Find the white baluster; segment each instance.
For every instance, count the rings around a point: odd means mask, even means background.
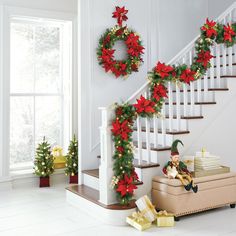
[[[158,116],[154,115],[153,120],[153,130],[154,134],[153,132],[154,138],[154,147],[157,148],[158,146],[158,122],[157,117]]]
[[[176,116],[177,126],[177,130],[180,131],[181,129],[181,117],[180,108],[181,110],[180,103],[180,89],[177,83],[176,84],[175,88],[176,86]]]
[[[138,159],[138,163],[141,164],[142,164],[142,130],[141,119],[139,115],[137,118],[137,143]]]
[[[202,78],[199,78],[197,81],[197,102],[201,102],[201,90]]]
[[[173,96],[171,82],[168,82],[168,95],[169,111],[169,131],[172,131],[173,129]]]
[[[188,98],[187,85],[184,83],[183,86],[183,112],[184,110],[183,114],[186,118],[187,114],[188,100]],[[183,58],[183,59],[182,61],[184,65],[186,62],[186,54]]]
[[[210,61],[211,66],[210,69],[210,87],[213,88],[214,88],[215,84],[215,78],[214,80],[215,76],[215,67],[214,69],[215,64],[215,60],[213,57]],[[213,56],[215,55],[214,51],[214,47],[211,47],[211,51]]]
[[[223,44],[221,44],[222,57],[223,71],[222,70],[224,76],[225,75],[227,74],[227,57],[226,53],[227,55],[227,50],[225,45]],[[226,24],[226,20],[224,17],[223,24]]]
[[[220,78],[221,74],[220,59],[220,45],[216,45],[215,49],[216,51],[215,55],[216,53],[216,87],[220,88],[221,86],[221,76]]]
[[[204,92],[203,90],[204,97],[204,101],[207,102],[208,100],[208,70],[204,76],[204,79],[203,86],[204,84],[203,88]]]
[[[150,119],[148,118],[145,119],[146,127],[146,145],[147,161],[149,163],[151,163],[151,153],[150,138]]]
[[[195,91],[194,84],[192,81],[190,84],[190,112],[191,116],[194,116],[194,112],[195,98],[194,99]],[[189,53],[189,63],[191,66],[192,62],[192,58],[193,52],[192,49]]]
[[[164,102],[163,104],[161,113],[163,117],[162,116],[161,123],[161,128],[162,138],[162,142],[163,146],[166,146],[166,117],[165,119],[166,115],[166,106]]]

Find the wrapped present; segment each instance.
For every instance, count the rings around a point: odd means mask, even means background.
[[[183,159],[182,160],[185,165],[186,165],[189,172],[194,172],[194,156],[185,156],[181,158]]]
[[[148,197],[148,195],[147,197],[146,195],[142,197],[135,202],[139,210],[149,222],[153,222],[156,218],[156,216],[157,212],[156,212],[155,208]]]
[[[156,222],[157,220],[157,226],[160,227],[171,227],[175,225],[174,216],[173,214],[169,213],[166,212],[168,211],[161,211],[157,213],[157,217]]]
[[[54,158],[54,168],[57,169],[65,168],[66,159],[64,155],[63,157],[63,151],[62,147],[58,146],[54,146],[52,150],[52,154]]]
[[[135,228],[141,231],[142,231],[151,227],[151,222],[150,222],[146,219],[142,213],[138,212],[134,212],[131,216],[126,217],[126,222]]]

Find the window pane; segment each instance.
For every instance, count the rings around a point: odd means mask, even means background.
[[[36,108],[35,118],[36,132],[36,145],[40,142],[42,141],[44,135],[48,141],[53,145],[54,144],[58,144],[62,145],[60,142],[60,134],[61,126],[60,128],[61,112],[60,106],[61,100],[60,102],[60,97],[36,97],[36,104],[35,102]]]
[[[59,48],[60,40],[60,29],[56,27],[37,26],[35,29],[35,47],[36,69],[36,75],[35,79],[36,85],[36,92],[52,92],[50,93],[60,92],[60,47]]]
[[[31,162],[34,155],[33,136],[33,97],[11,97],[10,104],[10,162],[11,166],[14,165],[26,162]]]
[[[10,87],[11,93],[28,92],[33,92],[34,88],[34,56],[33,58],[34,50],[34,43],[33,28],[30,24],[16,23],[11,23],[11,46],[10,44],[11,50],[11,72],[10,70],[11,78]]]

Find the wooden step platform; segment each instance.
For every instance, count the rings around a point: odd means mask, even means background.
[[[230,89],[226,88],[209,88],[208,91],[227,91]],[[181,89],[180,92],[183,93],[184,91],[185,90]],[[194,89],[194,92],[198,92],[198,90],[196,89]],[[187,92],[191,92],[190,88],[189,90],[188,88]],[[176,93],[176,90],[171,91],[174,93]],[[203,92],[205,90],[203,89],[199,90]]]
[[[175,135],[189,134],[191,132],[186,130],[178,131],[174,130],[172,131],[166,130],[166,134]],[[142,132],[146,132],[146,128],[144,127],[141,128]],[[154,133],[154,129],[152,128],[150,128],[150,132],[153,133]],[[162,131],[161,128],[160,130],[159,128],[158,133],[160,133],[161,135]],[[136,131],[137,131],[137,129],[135,126],[133,130]]]
[[[132,200],[130,204],[126,206],[118,204],[106,205],[105,205],[100,202],[99,201],[99,191],[84,185],[74,185],[66,188],[66,190],[67,190],[79,196],[96,204],[106,209],[115,210],[125,210],[132,209],[136,208],[135,201],[136,200]]]
[[[90,170],[83,170],[82,173],[92,176],[96,178],[99,178],[99,169],[92,169]]]
[[[214,105],[217,103],[215,102],[195,102],[194,105]],[[172,105],[176,105],[178,103],[174,102],[173,101]],[[182,102],[180,102],[180,105],[184,105],[184,103]],[[187,105],[191,105],[190,101],[189,103],[188,101]],[[169,105],[168,101],[166,104],[165,102],[165,105]]]
[[[169,146],[161,146],[161,145],[157,147],[153,147],[155,146],[152,144],[150,144],[151,147],[150,148],[151,150],[156,151],[166,151],[171,150],[171,147]],[[142,149],[146,149],[147,147],[146,146],[146,142],[142,142]],[[137,148],[138,144],[137,141],[135,141],[133,142],[134,146],[136,146]]]

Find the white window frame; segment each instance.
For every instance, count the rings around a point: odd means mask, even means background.
[[[78,102],[77,87],[78,82],[77,81],[77,44],[77,18],[76,14],[52,11],[46,11],[24,8],[12,7],[4,6],[0,5],[0,71],[0,115],[0,137],[0,180],[9,178],[10,174],[10,104],[10,21],[12,17],[18,17],[41,18],[50,20],[63,21],[70,21],[72,24],[72,43],[71,41],[72,49],[72,54],[70,58],[72,58],[71,67],[71,78],[70,95],[71,93],[70,102],[70,108],[71,114],[69,119],[65,121],[70,123],[70,138],[73,136],[72,131],[77,135],[78,130],[77,125],[78,110],[77,107]]]

